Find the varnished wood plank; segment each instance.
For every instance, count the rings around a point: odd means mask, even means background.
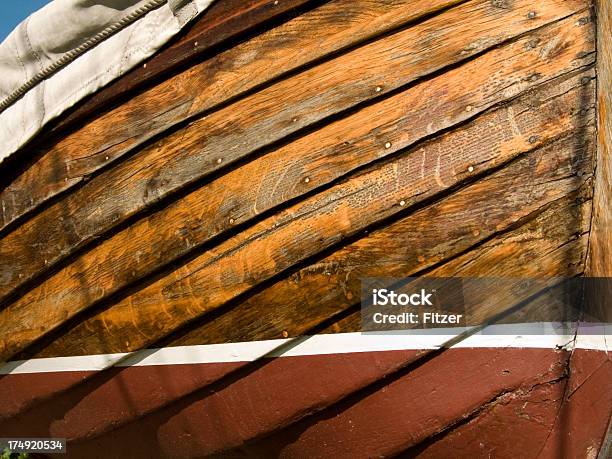
[[[4,239],[0,248],[0,254],[11,255],[10,269],[1,265],[4,258],[0,256],[0,271],[7,283],[0,292],[5,294],[63,256],[67,255],[102,232],[135,212],[146,202],[153,202],[193,177],[199,158],[178,148],[189,148],[207,128],[191,130],[196,137],[187,139],[181,134],[168,141],[177,151],[152,148],[119,167],[99,176],[76,193],[50,208]],[[467,118],[508,96],[535,85],[538,80],[543,81],[590,62],[593,56],[583,51],[590,48],[588,29],[574,26],[573,18],[536,32],[529,38],[523,38],[505,49],[512,64],[501,70],[496,69],[499,58],[497,54],[483,56],[476,64],[468,63],[468,73],[473,70],[475,78],[458,77],[456,86],[447,84],[440,78],[431,81],[443,81],[437,85],[430,86],[425,96],[435,98],[440,94],[453,94],[453,102],[445,106],[432,106],[431,116],[436,117],[435,110],[448,111],[449,115],[424,123],[425,118],[419,122],[424,132],[430,133]],[[398,106],[397,112],[387,111],[384,120],[389,120],[390,125],[378,124],[373,131],[364,133],[362,125],[356,130],[360,135],[358,148],[368,152],[369,158],[388,154],[416,139],[403,131],[401,124],[394,123],[393,117],[401,116],[402,111],[416,102],[412,100]],[[243,221],[239,201],[233,198],[233,203],[226,202],[223,206],[212,234]],[[351,145],[342,144],[342,135],[348,137],[352,131],[340,122],[340,128],[326,140],[327,153],[342,151],[350,153]],[[233,141],[239,142],[244,133],[225,132],[221,134],[229,143],[210,143],[210,148],[216,150],[229,149]],[[538,39],[540,44],[556,42],[560,33],[568,46],[551,56],[548,47],[533,45]],[[326,178],[327,171],[308,170],[304,165],[305,173],[320,174],[323,184],[343,173],[342,169]],[[312,177],[312,182],[286,185],[288,189],[295,188],[302,192],[315,186],[317,177]],[[293,164],[288,179],[299,181],[306,179]],[[253,132],[259,140],[269,128],[265,121],[259,121],[265,125]],[[415,99],[422,108],[430,102],[421,92]],[[212,170],[220,166],[215,154],[207,163]],[[377,117],[382,116],[379,109],[383,104],[377,104],[371,113]],[[272,204],[263,204],[264,208],[279,202],[279,196],[271,198]],[[223,156],[222,163],[227,159],[228,150],[215,152]],[[250,121],[262,114],[258,112],[245,118]],[[202,151],[204,159],[214,152]],[[156,169],[161,161],[164,166],[163,170]],[[482,83],[481,88],[469,84]],[[212,115],[202,123],[211,122]],[[293,192],[286,193],[295,196],[300,193]],[[123,185],[109,187],[110,183]],[[254,96],[258,99],[265,91]],[[488,66],[491,71],[481,71]],[[253,216],[251,211],[245,217]]]
[[[216,0],[196,21],[184,35],[149,59],[145,64],[134,69],[129,73],[98,92],[59,121],[53,130],[64,129],[73,123],[93,115],[110,102],[118,101],[122,97],[128,97],[131,91],[156,78],[170,74],[178,66],[231,39],[297,8],[314,2],[310,0],[285,0],[277,2],[273,0]]]
[[[234,309],[174,340],[171,345],[184,345],[280,338],[284,336],[298,336],[327,317],[333,316],[358,303],[361,292],[360,279],[370,277],[408,277],[424,271],[428,272],[436,265],[455,256],[520,223],[532,218],[556,200],[586,184],[592,168],[593,144],[582,152],[575,152],[572,140],[566,139],[528,154],[525,158],[437,203],[368,236],[297,272],[244,302]],[[507,271],[509,265],[517,260],[510,255],[508,263],[480,264],[467,277],[506,277],[512,272],[519,277],[528,277],[531,273],[527,263],[519,264],[513,271]],[[435,276],[460,276],[460,266],[473,258],[478,260],[485,249],[470,250],[463,256],[428,275]],[[342,325],[328,328],[326,332],[359,331],[360,317],[358,311]],[[574,224],[576,231],[589,221],[580,215],[566,217],[566,226]],[[495,305],[501,308],[518,300],[516,294],[510,298],[499,298]],[[586,175],[577,180],[568,165],[578,158],[575,169]],[[535,239],[532,255],[536,259],[542,253]],[[568,255],[574,262],[586,255],[583,251]],[[579,199],[590,201],[588,184]],[[506,241],[508,255],[512,253],[513,245]],[[505,240],[502,235],[494,243],[502,245]],[[541,226],[540,231],[554,231],[547,226]],[[555,168],[564,164],[566,169],[562,172]],[[483,307],[483,313],[495,314]]]
[[[48,151],[0,194],[0,230],[48,199],[81,182],[94,172],[106,166],[149,139],[182,121],[214,108],[284,74],[360,41],[364,40],[461,0],[442,0],[410,2],[406,0],[391,0],[383,11],[378,1],[355,2],[348,0],[336,0],[210,58],[127,100],[121,105],[101,114],[82,128],[51,145]],[[201,126],[205,137],[217,137],[220,129]],[[296,123],[290,124],[290,132],[313,121],[301,117]],[[233,118],[224,113],[229,123]]]
[[[584,124],[587,120],[578,115],[584,102],[593,99],[593,86],[589,76],[591,72],[576,74],[564,81],[555,81],[538,93],[530,93],[509,106],[487,114],[464,129],[450,133],[381,167],[390,171],[397,168],[399,193],[404,196],[389,204],[391,212],[402,211],[401,200],[406,207],[410,202],[401,187],[412,189],[414,193],[425,193],[427,189],[445,189],[475,173],[481,173]],[[77,296],[69,296],[62,302],[62,286],[71,292],[78,291],[80,285],[69,279],[74,278],[78,281],[80,273],[86,272],[83,263],[76,263],[74,268],[56,282],[55,296],[48,295],[53,288],[44,286],[28,295],[1,313],[3,327],[12,331],[12,336],[19,336],[15,324],[31,314],[33,303],[44,312],[49,328],[59,325],[66,317],[87,306],[87,295],[83,301]],[[316,209],[316,202],[324,203],[326,199],[334,199],[342,189],[351,189],[351,183],[362,183],[364,179],[357,177],[350,181],[336,186],[297,205],[278,216],[271,217],[199,257],[202,260],[211,259],[211,287],[219,281],[219,295],[231,290],[231,284],[247,282],[258,283],[261,279],[249,276],[262,276],[263,272],[249,266],[243,267],[246,271],[242,275],[238,266],[225,273],[216,272],[214,257],[235,246],[239,247],[243,240],[257,233],[257,228],[265,228],[276,223],[281,224],[282,215],[295,219],[298,227],[303,224],[296,209],[302,208],[309,213]],[[303,241],[295,234],[286,242],[281,242],[282,254],[292,254],[287,245],[292,243],[304,250],[319,250],[337,238],[338,222],[326,227],[324,222],[316,221],[319,217],[315,213],[311,235],[306,235]],[[67,352],[116,352],[115,346],[101,351],[95,343],[92,348],[74,336],[65,342]],[[262,243],[271,245],[259,253],[257,248],[248,259],[250,263],[279,255],[274,253],[276,246],[270,242],[264,229]],[[377,207],[385,204],[372,198],[362,204],[367,214],[363,218],[378,219],[374,214]],[[96,325],[85,325],[77,327],[88,335],[100,325],[107,327],[112,320],[95,319]],[[117,325],[115,332],[127,336],[135,334],[130,328]],[[96,268],[104,263],[101,258],[91,264],[91,276],[101,273]],[[142,309],[143,327],[148,329],[146,316],[155,317],[153,310],[147,313]],[[317,231],[330,232],[330,237],[318,242]],[[181,272],[194,270],[188,265],[170,276],[181,276]],[[382,173],[375,169],[365,174],[374,177]],[[103,277],[99,276],[94,286],[104,285]],[[478,164],[478,170],[469,171],[470,164]],[[356,231],[345,222],[346,231]],[[154,300],[148,306],[154,308],[159,304]],[[123,241],[139,239],[132,235]],[[270,276],[277,271],[276,267],[271,267]],[[116,342],[121,348],[124,340],[120,339]],[[113,315],[114,306],[107,314]],[[302,228],[298,234],[309,230]],[[310,246],[308,239],[315,239]],[[332,213],[332,221],[338,217]],[[152,229],[161,225],[150,225]],[[94,296],[96,291],[88,290]],[[40,328],[33,333],[40,334]],[[199,224],[191,224],[192,229]],[[57,296],[61,301],[53,301]],[[273,232],[278,226],[272,226]]]
[[[492,77],[493,71],[486,70],[465,82],[464,75],[477,68],[482,70],[497,64],[500,54],[487,55],[462,68],[423,83],[408,91],[376,104],[294,142],[227,174],[156,214],[133,225],[84,255],[0,313],[0,319],[11,325],[29,315],[33,308],[61,318],[66,314],[71,315],[116,292],[134,280],[146,276],[162,265],[169,262],[231,227],[230,218],[242,223],[288,200],[299,196],[375,159],[396,151],[439,129],[464,118],[463,112],[454,108],[462,105],[467,94],[476,106],[471,115],[499,101],[504,95],[495,89],[494,81],[513,77],[515,81],[522,82],[524,74],[514,72],[525,64],[520,43],[503,51],[507,70]],[[451,148],[469,149],[476,162],[482,163],[502,150],[531,148],[581,124],[580,110],[587,109],[593,100],[592,71],[554,81],[534,94],[528,93],[508,109],[486,115],[479,122],[485,129],[475,126],[457,136]],[[375,138],[381,134],[381,126],[390,133],[393,148],[381,149]],[[421,94],[446,93],[435,105]],[[443,118],[434,126],[431,121],[439,113],[454,112],[459,114]],[[374,126],[368,123],[373,117],[378,121]],[[411,130],[402,130],[403,125],[411,125]],[[338,148],[339,139],[344,140],[342,148]],[[533,107],[543,100],[537,111]]]

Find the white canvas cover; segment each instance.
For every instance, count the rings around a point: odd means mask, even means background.
[[[0,44],[0,163],[14,153],[37,133],[51,120],[82,99],[128,71],[156,52],[188,23],[206,9],[213,0],[54,0],[26,19]]]

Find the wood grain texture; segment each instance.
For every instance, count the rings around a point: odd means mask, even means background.
[[[0,285],[0,294],[6,294],[101,233],[208,171],[212,172],[220,167],[218,160],[229,162],[266,142],[266,134],[276,135],[270,120],[282,123],[283,115],[276,110],[276,99],[267,99],[267,89],[254,95],[255,100],[263,98],[271,113],[267,116],[261,107],[250,105],[228,116],[241,116],[253,131],[254,139],[248,142],[242,140],[246,133],[227,121],[213,120],[221,111],[199,122],[210,124],[189,128],[192,134],[178,133],[163,140],[164,147],[153,147],[116,168],[101,175],[70,196],[51,207],[2,240],[0,247],[0,272],[3,281]],[[592,35],[588,28],[573,26],[577,18],[572,17],[519,40],[508,48],[508,66],[500,69],[495,55],[479,63],[491,67],[491,76],[484,72],[478,80],[485,84],[482,88],[463,94],[459,87],[435,86],[426,97],[443,97],[447,92],[455,95],[452,106],[436,108],[448,110],[448,115],[427,125],[427,131],[432,132],[469,117],[505,97],[511,96],[535,84],[592,62]],[[391,131],[381,123],[369,139],[371,151],[393,151],[409,139],[398,137],[399,131]],[[214,139],[206,138],[204,132],[210,132],[219,121],[227,127]],[[312,74],[304,83],[319,87],[322,81]],[[352,145],[340,145],[344,139],[336,139],[335,150],[349,150]],[[222,224],[227,228],[231,219],[240,224],[240,213],[230,217]],[[392,59],[395,70],[401,73],[410,71],[408,67],[395,68],[399,59]],[[318,112],[309,107],[313,116],[320,116],[327,109],[320,106]],[[199,151],[192,150],[200,147],[197,142],[207,140],[207,147]],[[339,87],[324,94],[339,95]],[[226,207],[225,213],[232,213],[235,203]],[[393,72],[389,68],[385,78],[392,80]],[[348,78],[346,68],[342,66],[342,78]],[[342,57],[367,50],[367,46]],[[296,95],[289,90],[285,97],[292,98]],[[428,60],[424,66],[437,65]],[[536,42],[548,44],[539,48]],[[356,62],[367,62],[355,56]],[[108,183],[118,184],[109,188]],[[405,32],[412,33],[416,27]],[[393,46],[385,40],[384,45]],[[227,109],[236,109],[235,104]]]
[[[227,174],[150,217],[142,220],[99,245],[25,295],[0,313],[0,330],[10,329],[17,334],[14,323],[23,323],[26,329],[33,308],[46,316],[46,327],[53,328],[69,317],[173,260],[230,229],[237,223],[245,223],[260,214],[332,181],[369,162],[394,153],[428,135],[482,111],[519,91],[533,87],[535,83],[524,84],[525,77],[537,70],[544,81],[571,66],[572,52],[565,60],[558,56],[559,70],[546,64],[538,66],[539,56],[538,50],[529,50],[537,59],[526,73],[524,46],[532,37],[527,38],[476,60],[331,124]],[[486,168],[486,161],[500,150],[520,152],[546,141],[581,124],[581,110],[587,110],[593,102],[593,88],[591,71],[570,77],[560,77],[536,95],[529,93],[512,110],[486,115],[481,124],[496,127],[496,142],[490,143],[491,129],[483,130],[469,156]],[[458,144],[464,146],[474,141],[473,134],[464,134]],[[503,72],[492,71],[500,58],[507,62]],[[480,77],[464,78],[480,68]],[[389,149],[381,145],[387,138],[392,144]],[[474,106],[468,113],[463,107],[469,102]],[[498,91],[499,81],[503,81],[506,90]],[[449,114],[432,122],[438,113]],[[536,111],[533,107],[539,100],[543,101]],[[556,41],[556,30],[550,34]],[[548,42],[541,38],[542,47]]]
[[[586,275],[594,278],[586,292],[587,303],[586,314],[608,323],[612,322],[612,308],[610,308],[610,299],[612,294],[612,114],[612,7],[609,1],[596,1],[597,17],[597,61],[598,99],[597,103],[598,113],[598,140],[595,191],[593,203],[593,216]]]
[[[47,147],[40,158],[0,194],[1,209],[0,228],[4,227],[48,199],[87,179],[91,174],[111,163],[155,136],[177,124],[214,108],[282,75],[360,41],[367,39],[439,9],[459,2],[461,0],[442,0],[410,2],[406,0],[389,0],[386,14],[381,14],[380,2],[374,1],[354,2],[349,0],[335,0],[208,59],[128,99],[121,105],[101,114],[83,127]],[[219,127],[213,128],[201,126],[203,131],[198,143],[206,142],[206,138],[218,136]],[[289,123],[289,132],[310,123],[302,117],[295,123]],[[232,124],[233,116],[225,120]],[[300,83],[296,82],[293,87],[299,87]]]
[[[397,175],[402,176],[407,188],[416,188],[415,193],[425,193],[427,189],[446,189],[461,180],[469,179],[470,175],[482,173],[532,149],[551,141],[559,136],[582,129],[593,115],[592,105],[594,98],[591,70],[557,80],[535,92],[529,93],[507,106],[487,113],[460,130],[454,131],[405,153],[398,159],[381,167],[391,170],[397,167],[402,169]],[[45,315],[48,326],[61,324],[67,314],[74,314],[81,305],[87,306],[87,301],[78,299],[79,285],[75,284],[71,289],[77,293],[63,301],[52,302],[52,287],[43,285],[40,290],[36,290],[2,312],[2,327],[11,328],[13,337],[18,335],[15,324],[30,317],[33,303]],[[94,353],[115,351],[119,348],[106,348],[103,343],[87,345],[89,335],[99,335],[98,326],[106,327],[113,321],[94,319],[74,329],[69,338],[58,340],[57,346],[69,346],[63,351],[70,355],[74,352]],[[293,209],[301,207],[314,214],[316,228],[322,227],[319,231],[326,231],[323,224],[316,222],[318,215],[314,210],[315,202],[325,202],[325,196],[335,197],[343,189],[351,186],[352,181],[347,181],[308,199],[304,203],[295,205]],[[264,221],[216,247],[198,258],[205,260],[217,253],[222,253],[222,247],[231,247],[238,244],[250,234],[257,234],[257,228],[271,224]],[[244,266],[235,273],[222,274],[219,287],[221,291],[243,278],[249,279],[250,273],[257,273],[255,267]],[[310,295],[311,288],[316,291],[315,285],[303,286],[296,283],[292,291],[285,294],[272,293],[270,298],[277,297],[283,301],[293,298],[309,301],[304,295]],[[54,287],[57,296],[61,297],[63,290],[71,285],[71,277],[78,278],[78,273],[88,272],[78,263],[67,275],[60,276]],[[313,268],[322,276],[320,285],[329,288],[342,284],[339,278],[326,279],[321,269]],[[378,220],[373,214],[379,203],[366,201],[363,207],[373,222]],[[400,201],[404,200],[406,207],[409,203],[406,192],[400,191],[401,196],[390,206],[395,211],[401,211]],[[275,248],[269,248],[260,253],[254,252],[249,262],[273,255]],[[329,241],[317,241],[315,236],[312,246],[300,248],[320,251]],[[117,325],[115,333],[127,336],[134,333],[130,328]],[[100,272],[97,267],[103,265],[103,259],[91,263],[93,280]],[[297,233],[289,239],[299,246],[308,245],[308,240],[301,241]],[[268,244],[268,234],[264,231],[261,237],[262,244]],[[364,175],[377,176],[379,170],[375,168]],[[105,276],[99,276],[95,286],[103,285]],[[104,314],[115,316],[117,305]],[[143,320],[148,314],[154,318],[155,312],[142,312]],[[473,163],[478,168],[471,173],[467,168]],[[290,208],[285,214],[294,214],[299,226],[301,222]],[[290,254],[286,241],[282,253]],[[336,223],[328,229],[332,232],[339,228]],[[280,223],[276,215],[267,220]],[[208,280],[214,287],[216,274]],[[232,332],[227,329],[228,339],[232,340]],[[238,320],[231,313],[228,321]],[[363,260],[364,265],[371,266],[371,261]],[[313,320],[322,315],[313,312]],[[357,177],[353,181],[359,184],[362,179]],[[241,269],[247,269],[243,274],[237,274]],[[586,117],[581,116],[582,110],[586,110]],[[313,298],[314,305],[322,302]],[[213,262],[210,267],[214,271],[216,266]],[[163,225],[150,225],[155,229]],[[269,274],[274,275],[276,270],[272,269]],[[137,240],[132,234],[128,239]],[[112,243],[116,248],[123,245]],[[116,342],[124,343],[123,337]],[[546,186],[542,185],[542,190],[548,190]],[[424,194],[416,199],[423,200]],[[252,279],[255,285],[259,279]],[[125,312],[131,316],[131,309]],[[148,329],[144,322],[141,327]],[[571,148],[569,143],[564,150]],[[133,323],[134,317],[127,320]],[[124,313],[117,313],[118,318]]]
[[[608,1],[602,0],[597,2],[597,65],[598,87],[598,152],[594,201],[594,209],[593,226],[590,243],[589,268],[587,274],[594,277],[612,277],[612,37],[612,4]],[[611,320],[612,316],[608,315]]]
[[[54,126],[54,130],[63,129],[90,116],[96,116],[106,105],[123,97],[129,97],[133,90],[153,80],[170,74],[177,67],[197,57],[227,41],[243,34],[299,7],[316,3],[311,0],[285,0],[277,2],[273,0],[216,0],[212,4],[193,25],[189,26],[187,32],[183,34],[171,44],[157,53],[140,66],[96,93],[65,116]]]
[[[223,314],[175,339],[169,345],[184,345],[280,338],[284,336],[299,336],[329,317],[336,315],[358,303],[361,292],[360,279],[370,277],[406,277],[429,271],[445,261],[451,268],[439,269],[428,275],[442,277],[459,275],[458,262],[449,261],[463,252],[469,251],[458,259],[463,261],[479,257],[484,250],[470,250],[494,236],[497,244],[505,240],[503,234],[516,225],[536,217],[555,201],[585,184],[580,199],[590,202],[588,173],[592,166],[593,144],[585,150],[575,151],[571,140],[567,139],[528,154],[525,158],[429,207],[419,211],[340,250],[282,280]],[[496,276],[505,277],[511,272],[518,277],[529,277],[529,268],[520,264],[512,271],[508,271],[508,263],[501,263],[499,267],[478,265],[482,272],[472,271],[470,275],[476,277]],[[353,319],[329,328],[325,332],[359,331],[360,317],[358,310]],[[494,311],[482,310],[487,317],[515,304],[518,298],[499,297]],[[567,215],[567,226],[574,224],[576,233],[585,225],[582,215]],[[581,162],[574,163],[585,175],[577,180],[566,164],[584,155]],[[565,157],[566,170],[559,172],[555,158],[557,154]],[[543,253],[535,239],[532,257]],[[585,253],[566,254],[574,262]],[[47,355],[61,355],[61,347],[57,347]],[[71,339],[83,342],[86,338],[73,335]],[[579,274],[582,263],[574,267]],[[509,263],[516,263],[516,259],[512,256]],[[541,165],[535,171],[533,164]]]

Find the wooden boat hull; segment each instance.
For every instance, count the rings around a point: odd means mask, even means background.
[[[3,437],[66,437],[70,457],[595,457],[604,453],[612,408],[612,365],[606,345],[610,320],[606,278],[611,273],[608,232],[607,119],[602,112],[601,61],[609,42],[599,28],[609,28],[607,7],[586,0],[490,1],[217,1],[192,28],[146,63],[71,110],[0,167],[0,358],[0,431]],[[518,322],[549,323],[558,306],[540,292],[554,289],[555,278],[602,277],[598,301],[568,320],[581,322],[570,334],[512,333],[465,335],[450,327],[447,334],[363,334],[360,313],[363,278],[500,278],[487,302],[469,307],[470,326],[497,319],[512,310]],[[524,287],[526,279],[542,279],[538,286]]]

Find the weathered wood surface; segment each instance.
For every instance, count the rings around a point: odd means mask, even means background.
[[[597,2],[597,30],[598,38],[597,42],[598,108],[598,145],[592,229],[589,247],[588,276],[607,279],[606,284],[602,279],[594,285],[587,293],[590,299],[587,312],[601,321],[608,323],[612,322],[612,309],[610,305],[610,298],[612,294],[612,37],[612,4],[608,1],[602,0]]]
[[[415,213],[346,247],[299,271],[216,318],[175,339],[169,345],[184,345],[280,338],[284,336],[299,336],[326,318],[336,315],[359,302],[361,285],[360,279],[370,277],[405,277],[429,272],[439,263],[448,263],[451,268],[436,272],[439,277],[453,273],[457,262],[449,261],[463,252],[468,251],[460,260],[480,256],[472,249],[492,237],[503,240],[503,234],[516,225],[532,219],[553,202],[582,185],[586,187],[581,198],[588,201],[589,170],[592,166],[587,155],[581,164],[584,175],[579,179],[569,170],[557,171],[554,150],[565,156],[565,168],[574,156],[572,140],[566,139],[534,152],[505,169],[462,190],[442,201]],[[511,298],[500,296],[493,311],[483,308],[482,312],[489,317],[514,304],[520,299],[515,295]],[[487,273],[494,277],[506,277],[510,271],[494,272],[492,267],[473,273],[474,277],[486,277]],[[584,219],[577,215],[574,220],[567,218],[567,224],[584,225]],[[359,311],[354,314],[356,328],[348,327],[350,331],[359,331]],[[516,271],[515,275],[526,277],[530,274],[525,266],[524,271]],[[566,254],[574,262],[584,253]],[[61,355],[61,347],[57,347],[46,355]],[[548,163],[537,171],[533,170],[533,163]],[[347,327],[333,328],[325,332],[347,331]],[[73,335],[70,340],[84,341],[84,336]],[[592,154],[592,147],[581,152]],[[541,252],[537,248],[532,255],[536,256]],[[583,263],[576,265],[579,274]],[[518,184],[524,177],[525,183]]]
[[[136,156],[103,174],[35,217],[3,239],[0,248],[0,297],[113,226],[197,179],[218,170],[255,150],[282,138],[299,128],[401,85],[481,50],[484,43],[489,46],[540,25],[546,20],[571,12],[566,10],[571,5],[564,2],[547,15],[531,19],[524,19],[531,5],[517,5],[516,9],[499,11],[488,4],[466,4],[418,25],[329,61],[294,77],[280,82],[207,117],[149,147]],[[545,41],[577,17],[533,34],[532,49],[523,40],[526,71],[529,63],[542,75],[549,75],[587,64],[593,60],[592,30],[586,26],[565,27],[560,38],[568,49],[561,49],[552,43],[546,48],[538,48],[537,39]],[[528,83],[509,76],[510,81],[496,80],[497,90],[515,90]],[[431,34],[434,29],[439,48],[432,48],[421,37]],[[458,117],[469,117],[470,100],[465,100],[465,107],[457,107]],[[392,137],[377,136],[380,151]],[[537,80],[540,76],[533,72],[520,78]],[[569,67],[563,58],[572,55]],[[278,110],[279,101],[283,102],[283,110]],[[398,55],[397,48],[406,49]],[[470,33],[465,32],[468,21]]]
[[[220,0],[213,3],[193,25],[189,26],[189,30],[168,46],[157,53],[140,66],[95,94],[64,117],[54,126],[54,130],[64,129],[85,118],[99,114],[99,110],[123,97],[129,97],[131,92],[154,79],[163,77],[169,74],[177,67],[216,48],[229,40],[234,40],[242,35],[302,6],[317,5],[314,0],[285,0],[276,2],[272,0]]]
[[[15,310],[30,315],[23,306],[35,301],[62,321],[84,307],[179,256],[237,223],[241,223],[274,206],[330,181],[367,162],[407,146],[426,135],[469,117],[502,100],[536,84],[527,77],[538,71],[542,82],[583,64],[583,58],[575,60],[575,53],[586,44],[579,37],[568,40],[568,52],[556,56],[555,65],[541,59],[541,53],[527,46],[534,37],[527,36],[499,51],[508,64],[505,72],[483,72],[481,78],[472,78],[462,85],[461,71],[471,72],[471,67],[483,69],[495,65],[500,56],[485,56],[447,74],[445,78],[437,78],[330,125],[228,174],[184,199],[110,239],[93,252],[82,257],[2,312],[0,326],[12,326],[14,337]],[[546,36],[557,38],[559,30],[575,18],[537,32],[540,43],[547,43]],[[532,130],[533,135],[519,137],[516,141],[524,145],[533,145],[542,141],[540,133]],[[279,171],[283,180],[276,184],[278,193],[259,195],[259,189],[267,190]],[[456,113],[437,122],[423,122],[439,110]],[[429,99],[418,96],[422,94],[444,94],[439,105],[431,106]],[[313,144],[313,138],[322,147],[299,160],[305,148]],[[194,206],[210,208],[197,221],[192,218]],[[364,121],[375,115],[381,121],[374,127],[363,128]],[[241,201],[234,200],[230,207],[226,198],[228,188],[234,196],[241,196]],[[85,200],[70,196],[76,213],[85,213],[76,206]],[[338,157],[338,138],[348,139],[349,146],[344,145]],[[45,313],[49,330],[59,324]],[[521,72],[530,53],[534,56],[528,70]],[[14,256],[16,240],[10,245],[2,243]],[[420,127],[412,131],[403,131],[403,124]],[[62,309],[61,301],[70,303],[72,312]],[[69,221],[76,226],[79,220],[74,214]],[[11,272],[19,269],[19,263],[12,262]],[[474,165],[484,160],[475,153]],[[569,112],[560,119],[571,123]],[[408,115],[401,115],[411,106],[415,109]],[[500,92],[498,84],[504,84],[505,90]],[[202,224],[209,214],[208,226]],[[98,195],[104,193],[101,182]],[[356,160],[353,155],[357,150],[360,154]],[[557,131],[551,130],[547,135],[555,135]],[[10,236],[2,242],[11,241]]]
[[[25,322],[22,329],[27,331],[33,305],[46,317],[45,326],[51,329],[104,295],[112,293],[125,284],[135,270],[143,274],[160,264],[160,258],[183,253],[214,232],[215,227],[225,225],[230,218],[246,219],[304,191],[299,186],[308,188],[301,177],[308,176],[313,184],[326,181],[380,154],[376,141],[372,152],[366,127],[365,142],[359,141],[364,121],[377,113],[382,124],[393,130],[395,116],[402,123],[402,114],[410,105],[411,131],[402,131],[392,140],[397,149],[426,134],[433,124],[431,114],[465,102],[449,90],[454,87],[460,94],[471,94],[484,86],[491,86],[492,95],[485,94],[476,99],[485,108],[500,97],[494,86],[476,78],[470,79],[467,87],[458,84],[464,72],[460,68],[453,73],[414,88],[419,97],[407,93],[373,106],[352,117],[330,125],[331,147],[327,148],[325,138],[318,137],[316,142],[306,137],[224,176],[174,205],[118,234],[65,269],[0,313],[0,330],[10,330],[13,337],[20,335],[16,324]],[[439,175],[437,185],[443,188],[500,164],[513,157],[547,142],[562,134],[582,129],[592,115],[593,94],[592,69],[572,75],[560,77],[537,91],[526,94],[508,106],[485,114],[467,126],[406,155],[423,184],[431,182],[428,171],[435,177],[440,162],[440,171],[448,170],[454,178],[446,185]],[[351,132],[357,136],[356,149],[347,149],[341,156],[334,148],[337,132],[343,133],[340,138],[350,138]],[[510,69],[513,49],[523,49],[520,40],[515,46],[499,51]],[[223,212],[227,196],[241,196],[229,215]],[[429,97],[432,92],[449,94],[432,107]],[[197,220],[193,221],[193,209],[210,209]],[[321,147],[310,154],[302,154],[314,142]],[[475,67],[486,68],[484,58],[473,62]],[[275,179],[277,194],[267,192],[273,185]],[[30,336],[24,343],[41,335],[39,328],[35,337]],[[460,163],[453,172],[453,158]],[[418,184],[419,180],[409,178],[408,183]],[[525,57],[520,53],[518,58],[523,64]],[[437,122],[445,126],[448,118]],[[94,353],[111,351],[98,349]]]
[[[449,261],[429,274],[441,276],[529,276],[534,270],[553,276],[578,274],[584,267],[585,251],[571,243],[565,246],[565,238],[574,236],[581,228],[588,228],[593,146],[575,151],[572,138],[564,138],[528,155],[496,173],[386,228],[379,230],[322,260],[319,264],[305,268],[291,278],[280,282],[211,322],[168,344],[180,345],[276,338],[283,337],[281,329],[291,336],[306,334],[315,326],[359,301],[359,278],[363,276],[407,276]],[[86,415],[114,391],[115,383],[108,381],[91,390],[87,398],[74,405],[63,417],[65,430],[58,426],[54,434],[69,438],[98,434],[110,428],[136,419],[172,401],[165,397],[145,398],[135,397],[128,415],[121,405],[104,407],[104,416],[88,420]],[[497,294],[496,310],[483,309],[480,319],[488,318],[526,298],[529,292],[523,289],[523,297],[517,295],[510,284]],[[256,432],[250,432],[244,440],[273,429],[285,421],[273,416],[266,423],[260,418]],[[333,331],[359,331],[359,315],[355,314],[357,320],[340,322]],[[71,342],[86,343],[87,337],[73,332],[55,343],[56,347]],[[185,386],[183,396],[209,384],[209,380],[195,381],[192,386]],[[540,260],[539,255],[555,244],[562,247]],[[554,229],[541,226],[546,217],[557,224]],[[416,246],[429,262],[420,262],[414,252]],[[39,417],[40,410],[55,412],[53,408],[42,406],[30,416]],[[465,260],[485,260],[466,269]],[[53,345],[37,357],[53,355]],[[277,414],[292,420],[294,414],[285,411]],[[558,202],[570,203],[574,206],[558,209]],[[500,239],[509,247],[507,252],[501,252]],[[529,256],[530,267],[517,262]],[[483,242],[498,234],[495,244]],[[510,230],[524,222],[519,233]],[[471,208],[465,209],[465,202],[471,202]],[[86,326],[80,331],[92,333]],[[576,180],[576,171],[583,174]],[[486,264],[493,257],[496,263]],[[485,212],[488,216],[484,222],[482,216]],[[493,193],[496,205],[491,203]],[[504,253],[507,259],[499,261]]]
[[[283,75],[361,41],[369,39],[400,25],[460,1],[456,0],[420,0],[416,3],[405,0],[391,0],[385,14],[381,14],[380,3],[374,1],[354,2],[350,0],[335,0],[208,59],[132,97],[124,103],[99,116],[80,129],[47,148],[44,155],[0,194],[1,229],[43,202],[79,183],[151,138],[179,123],[227,102]],[[206,144],[209,137],[216,138],[223,123],[216,126],[197,124],[202,131],[199,139],[190,144],[189,149]],[[283,120],[288,126],[279,129],[278,134],[291,132],[312,122],[305,114],[300,113],[299,119],[293,124],[285,113]],[[218,119],[235,125],[235,129],[243,129],[229,110]],[[374,97],[374,88],[367,88],[367,96]],[[345,101],[349,106],[357,101],[352,98]],[[296,81],[290,88],[300,87],[300,81]],[[278,91],[272,101],[278,102]]]
[[[605,0],[599,0],[597,4],[597,56],[598,94],[598,146],[594,204],[593,230],[591,234],[588,275],[595,277],[612,277],[612,37],[612,4]]]
[[[206,252],[157,282],[123,301],[128,309],[129,323],[117,325],[117,333],[144,336],[143,331],[147,329],[146,323],[155,323],[160,301],[166,303],[169,321],[163,325],[170,332],[172,320],[178,320],[184,314],[191,318],[230,299],[298,262],[323,250],[339,240],[400,211],[407,207],[450,187],[472,175],[500,165],[541,140],[518,135],[516,145],[509,146],[503,137],[499,139],[501,146],[484,152],[477,148],[458,150],[454,144],[429,156],[424,149],[420,154],[409,154],[328,189],[278,214],[271,216]],[[70,298],[64,303],[47,299],[39,303],[45,323],[33,328],[32,300],[45,293],[45,287],[1,311],[1,330],[11,330],[10,336],[4,342],[4,356],[8,357],[55,327],[77,312],[79,305]],[[196,300],[198,288],[193,284],[209,275],[204,295]],[[183,293],[174,293],[175,288],[182,292],[188,283],[194,296],[183,297]],[[104,319],[104,325],[109,332],[114,320]],[[197,313],[194,300],[206,307]],[[140,324],[144,330],[130,330],[134,323]],[[551,136],[560,132],[553,123]],[[478,171],[468,169],[472,164],[477,165]],[[94,284],[99,288],[104,288],[99,280]],[[126,344],[121,339],[116,343],[122,347]],[[114,245],[117,250],[125,250],[121,246]],[[130,313],[134,308],[138,319]],[[569,112],[566,107],[565,122]],[[558,120],[565,120],[562,113]],[[80,271],[73,271],[78,278]],[[588,95],[589,89],[582,89]]]

